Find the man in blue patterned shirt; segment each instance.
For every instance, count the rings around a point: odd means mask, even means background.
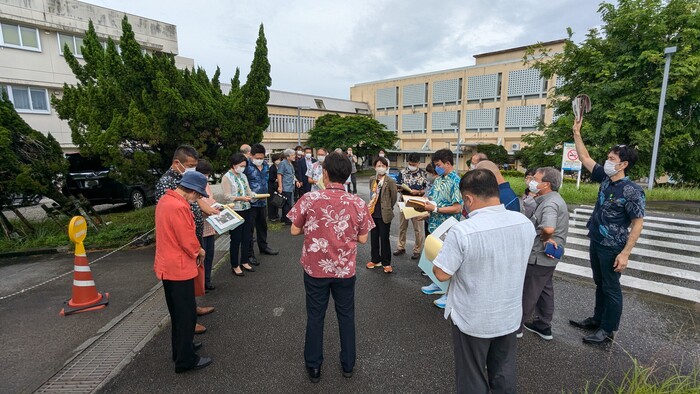
[[[253,225],[251,231],[257,232],[256,237],[250,237],[249,257],[249,262],[254,265],[259,265],[254,253],[254,239],[256,239],[260,253],[277,256],[278,252],[270,248],[267,242],[267,198],[251,199],[251,212],[250,217]],[[257,194],[269,194],[268,185],[269,167],[268,163],[264,160],[266,152],[264,145],[258,143],[251,146],[250,155],[245,171],[251,191]]]
[[[583,142],[580,132],[582,122],[582,118],[574,123],[573,132],[578,156],[584,167],[591,172],[591,179],[601,184],[594,210],[588,223],[590,243],[590,260],[596,291],[594,315],[581,321],[570,320],[570,324],[583,329],[595,329],[594,333],[583,338],[584,343],[599,344],[612,340],[618,328],[622,312],[623,300],[620,284],[620,278],[628,263],[629,256],[641,233],[645,211],[645,195],[643,189],[631,180],[626,175],[636,162],[638,157],[634,149],[625,145],[617,145],[608,152],[607,159],[604,166],[597,164],[590,156]]]

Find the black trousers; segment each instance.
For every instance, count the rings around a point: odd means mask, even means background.
[[[271,196],[267,200],[268,218],[271,220],[278,220],[280,217],[279,212],[279,208],[271,203],[272,201],[272,192],[270,192]],[[275,188],[271,188],[268,190],[278,190]]]
[[[293,206],[295,201],[293,197],[294,192],[282,192],[282,195],[287,198],[286,202],[282,208],[282,214],[281,221],[284,222],[292,222],[287,217],[287,215]]]
[[[457,393],[463,394],[498,393],[515,393],[517,382],[517,345],[515,332],[504,336],[493,338],[478,338],[462,333],[454,323],[452,327],[456,377]]]
[[[163,287],[166,301],[171,319],[171,327],[172,357],[175,362],[176,369],[187,369],[191,368],[199,361],[199,357],[195,353],[193,345],[194,331],[196,323],[196,307],[194,289],[194,279],[179,281],[163,280]]]
[[[306,295],[307,322],[304,355],[306,366],[312,368],[320,368],[323,362],[323,339],[324,321],[330,294],[332,294],[338,321],[341,346],[340,359],[343,370],[352,371],[355,365],[356,355],[355,314],[354,298],[356,277],[344,278],[314,278],[304,272],[304,282]]]
[[[623,296],[620,283],[621,273],[615,272],[613,266],[617,255],[624,249],[620,247],[617,248],[605,246],[597,242],[591,240],[589,249],[590,261],[594,283],[596,284],[594,319],[602,323],[599,327],[610,333],[618,330],[623,308]]]
[[[261,252],[268,248],[267,237],[268,230],[267,219],[267,206],[257,207],[253,206],[251,209],[250,215],[251,221],[251,235],[249,245],[248,257],[255,257],[254,248],[254,241],[257,240],[258,250]],[[253,231],[257,232],[257,236],[254,240]]]
[[[351,176],[351,183],[352,187],[348,189],[351,189],[351,193],[353,194],[357,194],[357,186],[356,177],[356,173],[352,173]]]
[[[211,274],[213,263],[214,256],[215,252],[215,247],[216,235],[210,235],[212,236],[203,237],[200,241],[200,245],[205,251],[205,258],[204,262],[205,272],[205,286],[209,286],[211,283]]]
[[[243,217],[244,222],[233,230],[229,231],[230,237],[230,263],[233,269],[237,267],[241,264],[249,262],[248,261],[252,223],[250,219],[250,209],[242,211],[237,211],[238,214]]]
[[[380,263],[384,266],[391,266],[391,258],[390,231],[391,223],[384,223],[383,219],[373,217],[375,228],[370,231],[371,245],[371,261],[375,263]]]

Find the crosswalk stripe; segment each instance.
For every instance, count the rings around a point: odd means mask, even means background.
[[[679,226],[660,223],[650,222],[644,221],[644,228],[650,228],[668,230],[676,231],[680,232],[700,234],[700,226],[697,227],[693,226]],[[570,219],[579,219],[583,220],[588,221],[590,215],[584,215],[575,213],[570,215]]]
[[[672,218],[661,217],[655,216],[644,216],[645,221],[651,221],[668,223],[673,224],[685,224],[693,226],[700,226],[700,221],[688,220]],[[593,209],[583,208],[575,208],[574,213],[578,214],[580,213],[589,215],[593,213]]]
[[[695,245],[688,243],[670,242],[640,237],[636,244],[638,244],[677,250],[681,253],[700,253],[700,245]],[[570,226],[568,230],[569,234],[581,235],[587,238],[588,230],[589,229]],[[648,233],[643,229],[643,235]],[[636,251],[635,247],[634,251]]]
[[[700,266],[700,258],[696,256],[681,255],[673,253],[663,252],[645,248],[635,247],[632,251],[632,255],[636,255],[641,256],[672,261],[676,261],[682,263],[696,265]],[[587,238],[569,237],[567,239],[567,245],[571,245],[571,244],[589,247],[590,242]]]

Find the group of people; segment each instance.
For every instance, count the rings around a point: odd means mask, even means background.
[[[358,197],[354,177],[357,161],[351,151],[334,151],[303,149],[289,149],[272,158],[273,165],[267,166],[263,145],[255,144],[230,157],[231,168],[223,178],[224,202],[230,202],[246,222],[231,233],[231,264],[235,276],[254,271],[253,231],[261,253],[276,254],[267,244],[265,218],[274,219],[278,211],[257,195],[275,191],[286,198],[281,219],[289,223],[291,235],[304,235],[301,259],[306,297],[307,321],[304,358],[310,381],[319,382],[323,360],[323,326],[327,307],[332,294],[339,325],[343,377],[352,377],[356,359],[354,309],[357,245],[371,241],[371,261],[365,265],[392,274],[391,257],[406,254],[406,235],[410,221],[416,238],[410,258],[419,260],[426,236],[450,218],[456,219],[433,263],[433,273],[439,281],[450,281],[445,295],[435,283],[421,288],[424,293],[443,296],[434,303],[445,309],[445,318],[452,322],[457,392],[514,392],[516,381],[516,341],[526,329],[547,340],[553,339],[551,325],[554,308],[553,272],[566,244],[568,229],[568,207],[558,192],[562,184],[561,172],[549,166],[526,173],[528,195],[520,199],[500,173],[498,166],[482,155],[473,155],[470,169],[462,178],[456,172],[452,151],[444,149],[435,152],[425,170],[419,167],[419,155],[408,155],[408,165],[399,173],[398,182],[388,175],[389,161],[379,154],[374,160],[368,202]],[[211,265],[206,228],[199,232],[201,217],[216,213],[210,209],[211,190],[206,180],[211,172],[190,147],[182,147],[175,153],[172,166],[159,183],[160,200],[156,209],[157,234],[155,271],[163,283],[172,320],[173,354],[177,372],[204,367],[212,361],[195,353],[200,344],[192,341],[198,312],[207,312],[197,308],[191,284],[198,264]],[[600,195],[589,223],[590,257],[596,289],[594,315],[570,324],[593,332],[583,337],[584,343],[601,344],[611,340],[618,328],[623,305],[619,279],[642,228],[645,201],[643,191],[625,175],[638,159],[635,150],[622,144],[611,149],[603,167],[590,158],[580,136],[581,121],[574,124],[574,137],[580,159],[594,181],[601,183]],[[408,220],[399,214],[399,240],[393,254],[389,237],[396,202],[403,196],[424,196],[423,216]]]

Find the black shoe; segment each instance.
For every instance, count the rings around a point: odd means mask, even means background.
[[[176,368],[176,373],[180,373],[185,372],[191,370],[196,370],[204,368],[211,364],[212,360],[211,358],[207,357],[199,357],[199,359],[195,365],[193,367],[189,368]]]
[[[314,368],[306,367],[309,378],[312,383],[318,383],[320,380],[321,372],[321,368]]]
[[[211,291],[216,289],[216,287],[210,284],[208,285],[206,285],[205,288],[207,291]]]
[[[398,249],[392,253],[394,254],[392,255],[397,256],[405,254],[406,251],[403,249]]]
[[[413,253],[411,257],[412,260],[416,260],[420,258],[420,253]]]
[[[353,375],[353,369],[346,371],[341,365],[342,373],[343,377],[347,378],[351,378]]]
[[[535,326],[534,323],[524,323],[524,328],[536,334],[542,338],[543,339],[548,340],[552,340],[553,338],[551,330],[551,328],[544,329],[540,329]]]
[[[255,256],[252,256],[248,258],[249,263],[254,266],[259,266],[260,264],[257,260]]]
[[[573,320],[569,320],[569,323],[573,326],[583,329],[598,329],[600,325],[600,322],[591,317],[586,318],[586,319],[578,321]]]
[[[598,328],[594,333],[583,338],[583,342],[589,344],[603,344],[610,341],[614,338],[614,334],[608,332],[601,328]]]
[[[232,273],[236,276],[242,277],[246,275],[245,274],[243,270],[242,269],[240,273],[237,273],[235,270],[235,269],[232,268]]]
[[[196,341],[194,342],[193,343],[193,347],[195,351],[199,350],[202,346],[203,345],[202,342]]]
[[[279,253],[279,252],[268,247],[261,251],[261,253],[269,255],[278,255]]]
[[[252,267],[249,268],[244,266],[245,265],[241,265],[242,269],[249,272],[255,272],[255,269]]]

